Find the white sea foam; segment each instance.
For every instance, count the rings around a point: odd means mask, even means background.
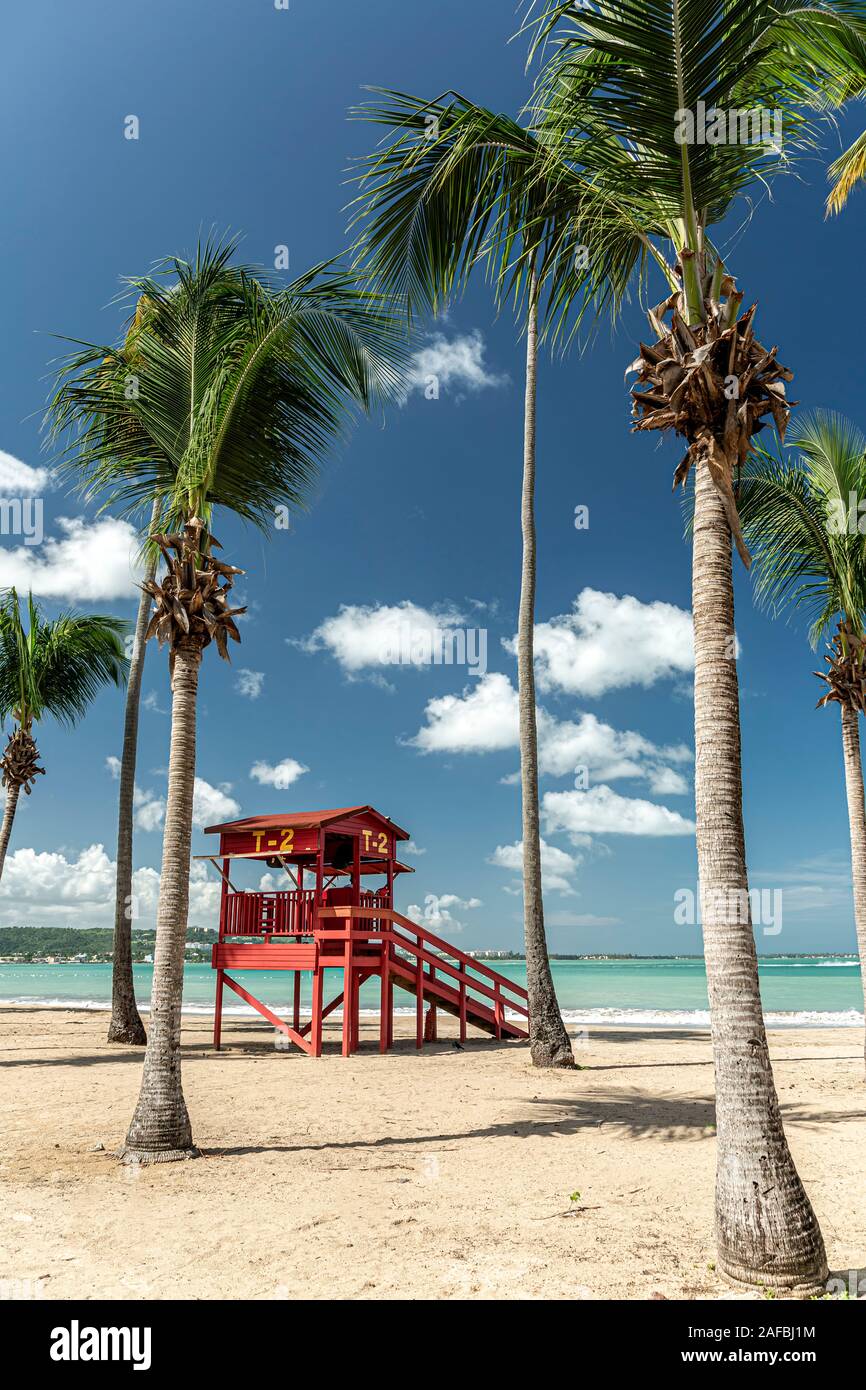
[[[759,960],[760,970],[781,969],[787,970],[798,969],[833,968],[854,969],[859,968],[859,961],[855,958],[850,959],[826,961],[773,961]]]
[[[627,1008],[610,1007],[606,1008],[564,1009],[561,1014],[568,1025],[592,1027],[611,1026],[709,1030],[710,1018],[708,1010]],[[774,1028],[817,1028],[860,1027],[864,1026],[864,1015],[855,1009],[838,1011],[813,1011],[769,1012],[764,1015],[767,1026]],[[105,1000],[78,1000],[49,997],[21,996],[0,1001],[0,1008],[24,1007],[31,1008],[97,1011],[110,1011],[110,1002]],[[254,1019],[261,1017],[249,1006],[241,1003],[223,1006],[223,1017]],[[212,1016],[214,1011],[211,1003],[190,1002],[183,1005],[183,1013],[196,1016]],[[291,1018],[291,1010],[273,1005],[268,1005],[277,1016],[287,1019]],[[395,1008],[395,1015],[414,1017],[415,1007]],[[378,1009],[361,1009],[361,1016],[378,1019]],[[147,1003],[139,1003],[139,1012],[146,1014],[150,1011]],[[307,1020],[310,1016],[309,1009],[301,1009],[301,1018]],[[336,1019],[342,1017],[339,1008],[330,1016]],[[507,1016],[519,1019],[508,1010]]]
[[[562,1016],[566,1023],[589,1026],[612,1025],[635,1027],[639,1026],[672,1029],[694,1028],[708,1030],[710,1026],[709,1010],[661,1010],[612,1007],[580,1010],[562,1010]],[[769,1012],[764,1015],[766,1026],[775,1028],[796,1027],[806,1028],[863,1027],[864,1015],[853,1009],[835,1012],[809,1011]]]

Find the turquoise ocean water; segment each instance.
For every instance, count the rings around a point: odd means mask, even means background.
[[[703,1027],[709,1020],[703,960],[671,958],[606,961],[554,961],[552,970],[563,1015],[571,1023]],[[763,958],[760,967],[762,994],[767,1021],[775,1025],[822,1026],[854,1026],[863,1023],[863,998],[857,959],[815,956],[807,958]],[[0,964],[0,1004],[105,1009],[110,1005],[111,965],[83,964]],[[291,995],[291,977],[279,972],[235,972],[239,982],[281,1014],[287,1012]],[[187,1012],[210,1013],[213,1008],[215,976],[209,965],[188,964],[185,970],[184,1007]],[[151,966],[134,966],[137,997],[145,1009],[150,995]],[[523,961],[489,963],[515,981],[526,983]],[[378,983],[362,987],[361,1004],[364,1011],[378,1011]],[[241,1000],[226,989],[224,1012],[237,1017],[251,1012]],[[395,1005],[412,1012],[411,996],[395,991]],[[326,998],[341,990],[339,973],[327,985]],[[302,1008],[309,1005],[309,976],[303,976]]]

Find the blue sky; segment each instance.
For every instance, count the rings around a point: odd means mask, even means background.
[[[233,561],[248,570],[241,589],[251,608],[231,669],[208,651],[202,678],[199,765],[202,817],[370,802],[410,830],[418,850],[399,896],[468,947],[517,947],[522,932],[515,845],[521,835],[513,727],[514,660],[506,646],[516,631],[523,348],[509,318],[496,318],[480,281],[442,322],[417,334],[418,378],[438,372],[439,399],[413,388],[403,406],[359,427],[325,473],[312,511],[266,539],[225,519],[215,528]],[[201,229],[243,233],[243,259],[272,265],[275,245],[288,245],[293,273],[345,246],[346,165],[378,136],[345,116],[369,83],[432,96],[451,86],[486,104],[515,113],[528,92],[511,0],[439,0],[433,8],[390,0],[294,0],[281,12],[268,0],[153,0],[145,9],[92,0],[83,8],[47,0],[7,15],[0,143],[7,196],[0,226],[6,270],[0,443],[10,496],[18,465],[48,467],[38,429],[58,333],[114,342],[121,325],[113,300],[120,276],[144,272],[159,256],[190,252]],[[591,352],[542,365],[539,402],[538,609],[550,940],[553,951],[699,951],[699,928],[674,921],[675,893],[695,885],[688,638],[690,564],[678,502],[669,492],[677,445],[631,435],[623,372],[645,323],[633,305],[615,335],[603,330]],[[736,574],[748,859],[755,887],[782,893],[783,931],[759,938],[759,950],[854,949],[840,735],[835,712],[813,710],[820,692],[803,630],[754,611],[747,575]],[[857,194],[843,218],[823,221],[824,163],[817,160],[731,223],[727,251],[747,303],[759,299],[759,334],[795,372],[794,395],[805,407],[835,407],[864,422],[858,277],[866,201]],[[38,735],[47,774],[20,808],[0,895],[0,922],[108,923],[117,793],[109,761],[119,753],[123,700],[109,691],[72,735],[46,723]],[[33,585],[53,612],[63,603],[132,617],[135,601],[127,536],[48,485],[42,546],[1,536],[0,584]],[[169,724],[166,662],[153,648],[145,669],[136,860],[143,918],[151,912],[161,851],[160,817]],[[420,627],[450,624],[487,631],[487,675],[456,667],[369,665],[384,636],[409,621]],[[213,921],[214,892],[194,882],[192,920]],[[294,762],[307,769],[283,790],[250,774],[288,779]],[[576,765],[588,767],[589,793],[574,792]],[[124,139],[124,118],[138,115],[140,139]],[[575,507],[589,507],[589,529],[574,528]],[[862,109],[842,126],[856,132]]]

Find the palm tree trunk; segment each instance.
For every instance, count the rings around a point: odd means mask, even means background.
[[[864,788],[859,733],[859,716],[856,710],[846,703],[841,705],[843,749],[851,850],[855,921],[862,983],[864,992],[864,1013],[866,1013],[866,809],[864,805]]]
[[[530,1021],[530,1046],[533,1065],[545,1067],[574,1067],[573,1052],[557,1001],[551,973],[544,926],[539,817],[537,739],[534,664],[534,630],[536,571],[536,538],[534,508],[536,452],[536,426],[538,286],[534,273],[530,282],[528,311],[522,500],[521,516],[523,547],[517,647],[522,810],[524,917],[526,963]]]
[[[175,648],[172,684],[172,722],[167,796],[149,1030],[140,1094],[121,1156],[125,1162],[158,1162],[197,1157],[182,1089],[180,1043],[183,973],[188,909],[193,800],[196,760],[196,709],[201,650],[199,643],[188,640]]]
[[[2,824],[0,828],[0,879],[2,874],[20,792],[20,783],[10,783],[7,787],[4,814]]]
[[[698,864],[715,1071],[717,1130],[716,1232],[721,1270],[733,1281],[777,1287],[819,1289],[828,1274],[822,1234],[793,1162],[784,1133],[770,1060],[760,998],[757,955],[749,908],[743,822],[738,680],[735,661],[731,534],[722,499],[704,457],[697,463],[693,555],[693,606],[695,641],[695,780]]]
[[[146,1034],[136,1005],[132,966],[132,902],[134,794],[141,688],[146,650],[144,638],[152,603],[150,595],[142,591],[136,623],[127,685],[121,765],[119,782],[115,909],[112,980],[112,1012],[107,1041],[142,1046],[146,1041]],[[145,579],[153,580],[156,570],[156,557],[147,564]],[[151,523],[152,530],[160,509],[155,501]]]

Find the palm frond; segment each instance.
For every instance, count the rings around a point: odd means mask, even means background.
[[[464,288],[472,271],[481,266],[492,284],[498,305],[510,298],[521,315],[530,283],[542,285],[542,317],[546,334],[566,344],[588,314],[595,316],[605,307],[617,313],[636,267],[642,266],[647,255],[658,255],[623,198],[617,201],[606,188],[583,178],[579,168],[559,157],[553,142],[507,115],[479,106],[453,91],[429,103],[400,92],[379,91],[379,101],[355,109],[354,115],[390,129],[385,144],[361,161],[360,192],[352,204],[357,264],[377,289],[402,295],[410,320],[420,312],[438,313]]]
[[[794,167],[797,155],[814,148],[819,141],[821,114],[851,96],[852,54],[864,37],[863,7],[850,0],[819,0],[810,6],[792,0],[602,0],[596,5],[549,3],[535,19],[535,46],[550,54],[539,78],[534,104],[536,126],[550,131],[560,149],[572,144],[575,162],[624,198],[632,181],[636,212],[681,246],[700,252],[700,235],[725,216],[740,193]],[[710,136],[714,112],[725,119]]]
[[[276,505],[304,506],[321,463],[345,430],[355,408],[368,411],[397,392],[403,373],[405,335],[399,320],[382,296],[367,292],[352,273],[330,262],[316,266],[282,290],[264,276],[228,263],[233,244],[207,243],[190,263],[172,259],[163,268],[171,283],[154,276],[128,282],[140,309],[120,349],[83,344],[63,365],[47,417],[53,439],[68,438],[58,469],[86,496],[144,525],[156,497],[168,527],[220,505],[262,528],[270,524]]]
[[[23,619],[18,595],[13,588],[0,596],[0,719],[13,715],[22,725],[49,715],[68,726],[82,716],[101,688],[108,684],[119,685],[126,679],[128,665],[122,641],[130,626],[121,620],[101,615],[66,613],[50,621],[29,594],[26,625]]]
[[[866,180],[866,131],[863,131],[855,140],[829,167],[828,171],[832,186],[826,205],[827,214],[838,214],[843,209],[855,187]]]
[[[775,614],[787,606],[804,611],[808,617],[810,640],[815,647],[835,617],[842,616],[855,632],[861,630],[866,602],[866,536],[859,529],[858,501],[866,498],[866,439],[852,423],[827,411],[800,418],[787,446],[796,458],[793,467],[787,459],[763,450],[749,458],[741,482],[738,504],[743,529],[755,560],[756,594]]]

